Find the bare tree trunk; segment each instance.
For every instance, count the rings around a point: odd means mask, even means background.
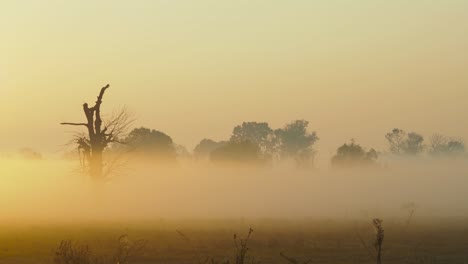
[[[88,138],[82,138],[77,141],[79,148],[85,151],[88,157],[89,173],[92,179],[98,182],[103,182],[105,176],[103,173],[103,152],[108,143],[113,142],[113,137],[112,133],[106,134],[108,127],[102,129],[101,106],[103,97],[105,92],[109,87],[109,85],[102,88],[97,98],[97,100],[94,106],[90,108],[87,103],[83,104],[83,109],[87,122],[85,123],[60,123],[64,125],[85,126],[88,131]]]
[[[87,136],[79,136],[75,138],[75,142],[78,146],[79,153],[83,155],[83,160],[80,159],[85,172],[97,183],[104,183],[109,175],[115,167],[115,162],[105,168],[104,169],[103,154],[108,145],[114,143],[125,144],[121,141],[119,139],[125,135],[128,128],[134,120],[130,118],[125,108],[105,122],[104,123],[101,117],[101,106],[104,95],[109,86],[109,84],[101,88],[101,89],[94,106],[90,107],[87,103],[83,104],[83,111],[86,118],[86,122],[80,123],[68,123],[70,122],[61,123],[62,125],[83,126],[87,129]]]
[[[90,164],[89,172],[91,177],[92,178],[97,181],[101,181],[104,180],[103,170],[103,166],[102,149],[97,149],[95,148],[92,153],[93,153]]]
[[[377,264],[381,264],[381,246],[379,246],[377,252]]]

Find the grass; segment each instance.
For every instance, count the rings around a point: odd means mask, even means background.
[[[151,223],[101,223],[97,224],[14,227],[5,225],[0,227],[0,263],[53,263],[57,256],[68,256],[76,262],[55,262],[55,263],[84,264],[111,261],[106,263],[117,263],[117,256],[132,256],[121,260],[136,264],[151,263],[179,264],[190,263],[227,264],[250,263],[325,263],[335,264],[342,263],[376,263],[376,259],[370,257],[356,236],[356,229],[360,227],[364,240],[372,247],[380,232],[372,226],[371,221],[309,221],[247,221],[255,227],[255,231],[239,221],[206,221],[181,222],[158,221]],[[383,249],[382,262],[410,264],[417,263],[466,263],[468,259],[468,220],[413,221],[409,229],[405,228],[405,223],[386,219],[385,224],[385,241]],[[188,239],[182,240],[181,233]],[[123,232],[130,236],[120,236]],[[134,251],[130,245],[135,245]]]
[[[95,255],[90,249],[88,245],[81,245],[76,243],[71,240],[66,240],[62,241],[56,250],[53,262],[56,264],[126,264],[130,263],[131,259],[137,256],[143,252],[146,245],[146,241],[142,240],[133,241],[129,240],[128,235],[123,235],[118,238],[114,253],[108,255]]]
[[[235,248],[235,257],[233,257],[232,263],[239,264],[257,264],[261,263],[257,261],[256,262],[255,257],[249,256],[247,254],[249,250],[248,244],[254,231],[252,228],[249,228],[248,234],[244,239],[238,238],[237,234],[234,234],[233,239],[234,244]],[[213,257],[208,256],[204,258],[202,258],[200,253],[196,246],[193,244],[191,239],[186,235],[180,231],[177,230],[177,232],[183,241],[187,242],[191,248],[197,264],[205,264],[209,263],[214,264],[230,264],[231,260],[227,259],[220,261],[217,260]]]

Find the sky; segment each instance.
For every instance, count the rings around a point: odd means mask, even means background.
[[[237,0],[233,1],[207,0],[102,1],[2,0],[0,4],[0,153],[15,151],[23,147],[31,147],[43,153],[59,153],[71,135],[72,128],[58,125],[62,121],[79,122],[84,120],[81,105],[85,102],[94,102],[100,88],[108,83],[112,86],[104,98],[103,111],[109,113],[121,106],[127,106],[137,119],[135,125],[153,128],[167,133],[177,143],[192,149],[202,138],[227,139],[234,126],[245,121],[267,121],[274,129],[296,119],[307,119],[320,138],[317,148],[322,155],[330,155],[340,145],[352,138],[366,147],[386,148],[384,134],[396,127],[421,133],[428,138],[433,132],[468,139],[468,73],[468,15],[468,1],[403,0],[319,1],[304,0],[286,1]]]

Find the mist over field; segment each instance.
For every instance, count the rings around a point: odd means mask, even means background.
[[[402,207],[409,203],[414,203],[417,209],[416,216],[428,218],[468,217],[468,206],[465,202],[468,198],[466,190],[468,165],[465,159],[402,158],[390,160],[381,168],[334,169],[325,167],[312,170],[301,170],[287,163],[262,168],[248,167],[226,167],[186,162],[178,165],[156,166],[145,163],[133,163],[128,165],[124,174],[109,181],[103,190],[96,190],[85,176],[74,173],[74,161],[52,160],[33,161],[17,160],[1,160],[0,173],[3,178],[0,193],[1,221],[18,221],[28,223],[39,221],[49,222],[103,220],[121,221],[132,220],[149,220],[182,218],[217,219],[240,218],[274,218],[297,219],[309,218],[324,219],[364,219],[372,217],[395,218],[405,219],[409,213]]]
[[[74,1],[0,0],[0,264],[311,264],[468,264],[468,73],[468,0],[390,0],[329,0],[325,1],[217,0],[86,0]]]

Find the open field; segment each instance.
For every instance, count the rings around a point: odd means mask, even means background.
[[[375,263],[361,241],[372,243],[373,230],[369,222],[348,220],[340,222],[331,220],[303,220],[299,221],[275,220],[204,220],[178,221],[161,220],[145,223],[95,223],[46,226],[22,226],[2,225],[0,230],[0,263],[53,263],[54,252],[61,240],[70,239],[79,244],[89,246],[92,254],[100,256],[113,254],[117,244],[117,238],[126,233],[132,242],[143,238],[146,242],[146,247],[128,263],[196,263],[203,262],[208,257],[221,261],[235,257],[234,233],[243,238],[248,231],[250,221],[254,230],[249,244],[248,258],[253,257],[262,263],[288,263],[280,256],[281,252],[302,261],[312,259],[312,263]],[[416,221],[407,226],[400,220],[389,220],[384,222],[385,234],[383,256],[383,263],[468,263],[468,221],[464,219],[440,219],[428,221]]]
[[[0,0],[0,264],[379,264],[468,264],[468,0],[403,0],[259,1],[82,0],[76,1]]]
[[[4,181],[1,187],[0,263],[54,263],[54,256],[61,241],[71,240],[76,248],[88,246],[92,256],[113,256],[119,246],[119,238],[126,233],[131,243],[144,240],[146,246],[127,263],[204,263],[212,258],[221,264],[228,259],[232,262],[237,252],[232,235],[237,234],[238,239],[244,238],[251,226],[254,230],[247,255],[262,263],[289,263],[280,256],[281,252],[304,262],[309,259],[314,263],[376,263],[370,252],[375,235],[371,222],[374,217],[383,218],[384,235],[382,263],[468,263],[468,223],[466,202],[466,165],[463,161],[443,162],[427,162],[423,161],[410,166],[401,165],[382,170],[330,171],[299,171],[286,168],[268,168],[249,171],[245,169],[228,169],[190,166],[159,170],[144,168],[111,182],[98,197],[79,177],[65,177],[69,163],[52,161],[34,162],[12,162],[2,167]],[[66,264],[90,264],[80,262]]]

